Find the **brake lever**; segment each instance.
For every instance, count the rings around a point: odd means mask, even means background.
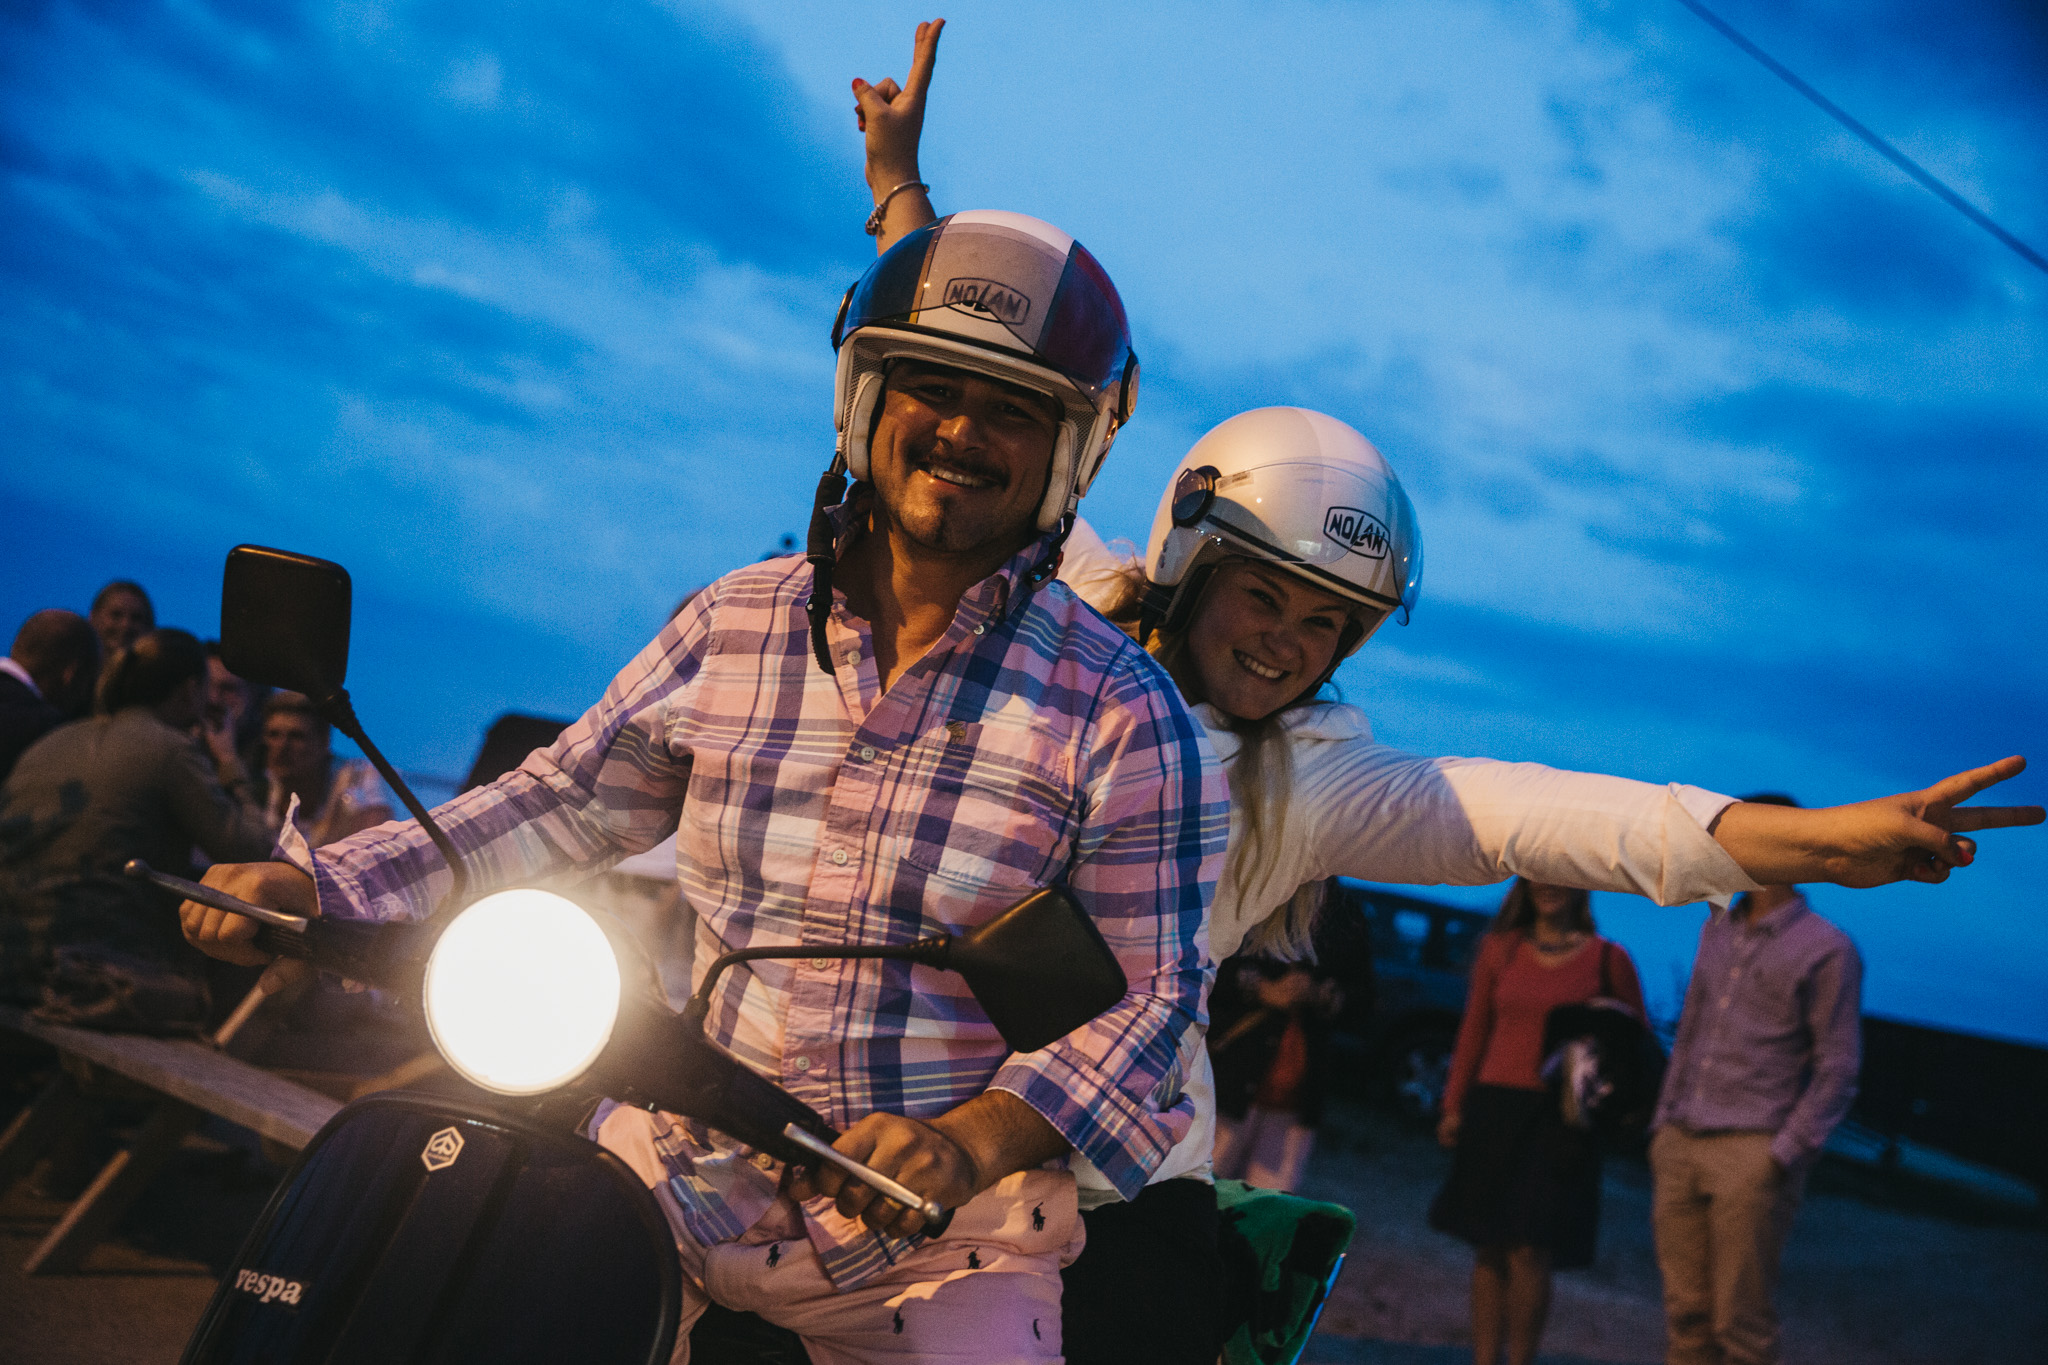
[[[305,917],[282,912],[255,904],[229,894],[187,879],[156,871],[143,860],[138,858],[129,860],[123,867],[124,874],[133,879],[147,881],[190,900],[224,912],[246,916],[268,926],[300,934],[305,932],[310,921]]]
[[[935,1239],[943,1234],[950,1224],[954,1211],[923,1197],[896,1181],[874,1170],[865,1164],[840,1152],[794,1123],[788,1123],[781,1134],[784,1138],[838,1167],[849,1175],[883,1195],[922,1215],[926,1223],[918,1235]]]

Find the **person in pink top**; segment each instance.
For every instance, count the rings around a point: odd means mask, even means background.
[[[1430,1208],[1430,1225],[1473,1244],[1472,1329],[1476,1365],[1512,1365],[1534,1361],[1550,1303],[1552,1270],[1591,1264],[1598,1221],[1599,1151],[1592,1132],[1565,1124],[1558,1099],[1543,1076],[1545,1023],[1552,1009],[1599,998],[1619,1002],[1641,1020],[1644,1008],[1637,973],[1625,949],[1596,934],[1587,891],[1516,880],[1475,960],[1439,1127],[1439,1141],[1454,1150],[1452,1173]]]

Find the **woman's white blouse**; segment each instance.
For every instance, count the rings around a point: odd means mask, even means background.
[[[1485,885],[1519,875],[1549,883],[1636,894],[1664,905],[1725,901],[1756,886],[1707,831],[1732,798],[1681,784],[1664,785],[1480,758],[1414,756],[1375,742],[1365,713],[1347,704],[1299,707],[1282,717],[1294,769],[1279,838],[1266,841],[1266,870],[1252,885],[1239,885],[1228,867],[1213,902],[1208,940],[1218,962],[1236,952],[1253,927],[1288,901],[1300,886],[1332,876],[1405,884]],[[1207,1174],[1214,1129],[1214,1094],[1205,1050],[1196,1038],[1182,1050],[1189,1074],[1186,1096],[1197,1104],[1196,1126],[1162,1163],[1152,1180]],[[1083,522],[1070,540],[1060,577],[1089,602],[1105,602],[1117,583],[1117,558]],[[1236,793],[1240,740],[1211,707],[1195,706]],[[1077,1158],[1084,1207],[1106,1201],[1108,1184]],[[1243,836],[1243,806],[1233,799],[1231,845]]]

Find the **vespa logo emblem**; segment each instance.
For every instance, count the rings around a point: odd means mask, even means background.
[[[1325,536],[1345,545],[1351,552],[1370,559],[1384,559],[1388,553],[1389,537],[1385,525],[1377,518],[1362,510],[1346,507],[1332,507],[1327,512],[1324,525]]]
[[[945,305],[988,316],[1011,327],[1022,324],[1030,312],[1031,300],[1023,294],[996,281],[974,278],[956,278],[947,283],[944,298]]]
[[[235,1281],[235,1290],[255,1296],[262,1304],[277,1303],[294,1308],[298,1306],[308,1283],[247,1269],[238,1271]]]
[[[428,1172],[435,1172],[449,1167],[457,1160],[464,1145],[464,1139],[455,1127],[450,1126],[433,1134],[422,1151],[420,1159]]]

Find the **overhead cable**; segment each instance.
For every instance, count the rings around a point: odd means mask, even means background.
[[[2039,269],[2048,273],[2048,259],[1975,207],[1891,143],[1846,112],[1697,0],[1676,0],[1708,24],[1936,196]]]

